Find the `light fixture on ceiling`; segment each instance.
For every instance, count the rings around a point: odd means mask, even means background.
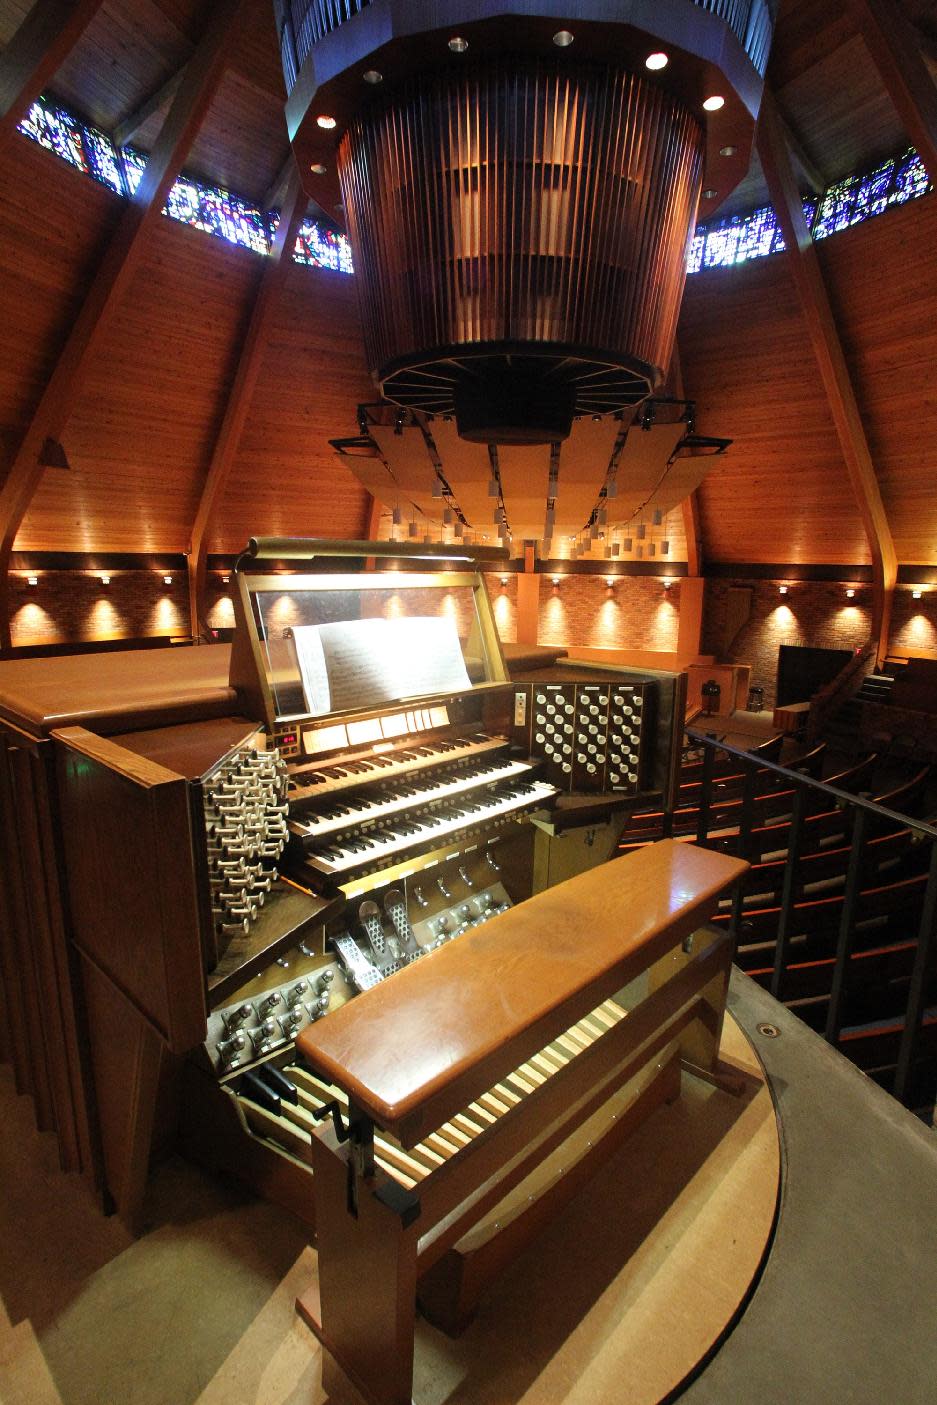
[[[702,194],[703,198],[709,200],[716,198],[718,191],[714,188],[710,188],[703,189]]]
[[[411,520],[408,526],[408,534],[410,538],[416,538],[419,532],[418,525],[415,520]]]
[[[660,543],[660,549],[661,555],[669,555],[670,551],[670,543],[669,539],[663,539]]]
[[[643,541],[646,536],[646,524],[642,521],[637,524],[635,535],[639,541]]]
[[[727,158],[736,155],[738,148],[734,145],[727,145],[719,148],[719,154],[722,156]]]
[[[668,55],[661,51],[656,51],[648,55],[645,60],[645,64],[646,68],[652,71],[659,71],[666,67],[669,61]]]
[[[498,481],[493,474],[489,479],[487,494],[490,498],[497,498],[499,495],[499,486]]]
[[[375,69],[369,69],[364,72],[362,76],[364,81],[372,85],[380,84],[383,80],[383,74]]]
[[[394,526],[399,526],[402,522],[402,513],[399,505],[395,505],[392,510],[392,522]]]
[[[611,553],[614,558],[620,555],[620,544],[617,542],[613,542],[611,548]]]
[[[310,170],[313,174],[322,175],[326,173],[328,167],[323,163],[317,162],[310,165]]]
[[[332,130],[336,127],[337,123],[336,119],[332,116],[327,114],[321,114],[316,117],[316,122],[319,127],[324,130]]]
[[[663,519],[663,515],[662,511],[659,507],[655,507],[653,511],[653,525],[658,526],[662,525]]]
[[[568,30],[563,29],[555,33],[552,41],[557,47],[564,48],[569,47],[574,41],[574,35]]]
[[[452,52],[460,54],[466,52],[469,46],[468,40],[461,36],[453,36],[448,41],[448,47]]]
[[[633,549],[633,538],[624,538],[621,545],[623,550],[627,553],[631,553]]]
[[[706,98],[703,102],[702,107],[708,112],[714,112],[719,110],[724,106],[725,100],[723,96],[714,94]]]

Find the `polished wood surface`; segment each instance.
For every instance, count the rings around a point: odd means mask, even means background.
[[[53,728],[79,723],[105,732],[176,721],[230,715],[237,710],[237,697],[227,684],[231,646],[219,645],[147,651],[130,651],[98,655],[82,655],[0,662],[0,715],[35,736],[47,736]]]
[[[873,627],[879,663],[887,656],[892,597],[897,576],[896,553],[853,383],[841,344],[813,241],[807,226],[800,197],[771,92],[765,88],[758,131],[758,146],[780,226],[784,235],[786,251],[808,329],[810,341],[824,387],[854,496],[861,516],[874,569]]]
[[[494,1081],[494,1066],[520,1060],[625,982],[648,948],[673,942],[674,923],[686,934],[706,918],[720,892],[746,869],[741,861],[665,841],[641,855],[629,856],[573,879],[492,920],[349,1005],[301,1035],[297,1045],[318,1070],[340,1082],[378,1124],[411,1139],[441,1123]],[[498,974],[495,988],[484,976],[489,961]],[[558,1013],[555,1002],[561,990],[569,997]],[[409,1030],[405,1048],[397,1037],[401,1027]],[[389,1061],[388,1048],[400,1051]]]
[[[250,0],[217,0],[210,24],[190,62],[154,148],[141,175],[133,200],[126,204],[116,231],[105,251],[77,317],[70,329],[24,435],[13,455],[0,492],[0,641],[9,645],[9,610],[3,606],[8,583],[8,565],[16,536],[43,471],[42,454],[47,440],[61,441],[71,410],[82,391],[89,361],[99,347],[102,334],[126,293],[142,256],[151,227],[162,218],[162,208],[224,69],[227,47]]]

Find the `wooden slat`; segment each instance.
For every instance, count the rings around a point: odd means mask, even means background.
[[[759,150],[787,248],[787,253],[850,480],[866,532],[876,577],[875,628],[880,661],[887,652],[892,597],[897,575],[897,559],[859,409],[814,247],[806,222],[771,92],[765,89],[758,131]]]
[[[110,134],[113,142],[118,148],[130,144],[139,131],[150,118],[164,109],[174,98],[184,77],[186,65],[182,65],[154,92],[150,93],[134,110],[126,115],[112,130]]]
[[[306,200],[299,174],[294,164],[269,259],[260,283],[212,455],[192,529],[188,560],[190,623],[193,636],[208,628],[205,619],[205,596],[208,534],[235,458],[269,339],[273,313],[286,285],[286,275],[304,213]]]
[[[103,0],[37,0],[0,57],[0,146],[7,141],[30,106],[41,94],[101,6]]]
[[[170,188],[222,74],[228,48],[249,0],[217,0],[208,29],[190,63],[160,136],[102,260],[26,432],[15,453],[0,494],[0,643],[10,644],[7,592],[9,559],[18,530],[41,475],[40,456],[47,438],[60,440],[105,326],[119,305],[145,249],[150,228],[159,219]]]

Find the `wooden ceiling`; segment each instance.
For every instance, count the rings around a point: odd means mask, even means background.
[[[87,384],[62,436],[71,469],[46,469],[15,541],[21,551],[185,551],[265,261],[172,221],[160,221],[131,288],[97,348]],[[869,553],[785,255],[688,278],[678,338],[685,392],[699,402],[698,430],[735,440],[699,490],[703,548],[707,562],[866,563]],[[294,266],[272,319],[255,390],[208,543],[209,551],[236,551],[252,533],[360,535],[368,522],[369,496],[329,450],[328,438],[355,431],[355,407],[375,394],[364,364],[353,279]],[[937,434],[937,202],[930,196],[825,241],[816,247],[901,563],[937,564],[937,503],[929,457]],[[5,328],[0,355],[0,484],[122,210],[118,197],[17,136],[0,153],[0,310]],[[874,163],[910,142],[848,8],[816,0],[783,0],[769,77],[790,136],[802,190]],[[210,8],[198,0],[107,0],[48,88],[65,104],[109,131],[149,113],[131,139],[145,149],[154,143],[171,97],[158,97],[193,55]],[[272,1],[255,0],[184,168],[262,203],[289,154]],[[929,60],[937,53],[937,0],[900,0]],[[768,199],[758,158],[725,209],[749,208]],[[0,0],[0,46],[7,44],[29,7],[27,0]]]

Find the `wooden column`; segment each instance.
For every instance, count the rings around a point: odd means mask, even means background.
[[[702,625],[705,587],[704,577],[691,575],[679,581],[680,597],[677,652],[679,657],[678,667],[685,668],[688,663],[695,661],[701,650]]]
[[[937,89],[923,56],[919,37],[902,8],[893,0],[853,0],[853,10],[871,57],[919,155],[932,182],[937,182]]]
[[[208,533],[233,465],[268,341],[274,312],[278,305],[292,261],[292,253],[307,204],[297,166],[294,162],[270,255],[262,276],[218,435],[216,440],[193,527],[188,558],[188,576],[191,631],[196,636],[205,622],[205,593]]]
[[[0,646],[10,645],[9,590],[9,562],[15,538],[42,475],[41,451],[48,440],[60,440],[103,334],[140,265],[154,221],[160,219],[168,193],[215,92],[246,9],[258,0],[216,0],[209,25],[189,65],[142,176],[99,266],[26,431],[10,463],[0,493]]]
[[[703,547],[699,499],[697,490],[693,490],[681,505],[686,540],[688,572],[691,577],[701,577],[703,566]],[[673,349],[668,380],[670,393],[680,399],[685,399],[685,393],[679,349],[675,341]]]
[[[851,484],[869,545],[874,571],[873,642],[880,663],[887,653],[891,611],[897,572],[896,554],[859,410],[816,253],[807,225],[772,94],[765,88],[756,142],[769,189],[785,241],[790,267]]]
[[[37,0],[0,57],[0,146],[7,140],[34,101],[39,98],[44,87],[53,77],[101,6],[104,0]]]
[[[541,576],[535,573],[535,550],[532,546],[525,548],[524,571],[517,576],[516,625],[516,638],[518,643],[536,645],[539,641],[539,612]]]

